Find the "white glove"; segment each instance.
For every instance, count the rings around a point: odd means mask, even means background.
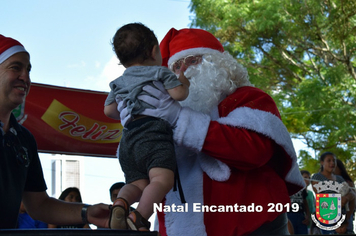
[[[137,98],[151,105],[156,108],[147,108],[140,114],[159,118],[163,119],[170,123],[172,127],[175,127],[179,115],[182,108],[178,101],[176,101],[172,98],[170,96],[164,87],[162,83],[158,82],[153,82],[157,89],[149,85],[144,86],[142,89],[152,96],[146,95],[141,95]],[[118,102],[118,109],[120,113],[121,122],[128,121],[132,117],[128,114],[126,106],[123,102]]]
[[[120,113],[120,116],[121,124],[125,127],[128,122],[131,121],[132,117],[130,113],[128,113],[127,109],[126,102],[123,101],[121,97],[117,95],[115,98],[117,104],[117,109]]]

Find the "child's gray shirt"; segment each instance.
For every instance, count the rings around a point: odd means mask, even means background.
[[[111,82],[110,85],[111,90],[105,102],[105,106],[109,105],[116,101],[116,96],[118,96],[126,103],[128,111],[131,115],[139,114],[147,108],[153,108],[152,106],[136,98],[140,95],[145,94],[150,95],[141,89],[146,85],[150,85],[154,87],[153,81],[158,81],[162,83],[165,89],[171,89],[178,86],[183,85],[178,79],[176,75],[167,68],[162,66],[133,66],[126,69],[122,76],[119,77]]]

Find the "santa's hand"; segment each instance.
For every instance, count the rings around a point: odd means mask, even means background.
[[[146,95],[139,96],[140,99],[144,101],[157,108],[158,109],[147,109],[142,113],[144,114],[157,117],[159,113],[161,118],[167,120],[174,128],[174,133],[173,137],[175,142],[179,145],[191,148],[198,151],[201,151],[209,127],[210,121],[210,116],[200,112],[193,110],[188,107],[181,107],[179,103],[171,98],[168,93],[164,88],[162,84],[158,82],[156,84],[154,81],[154,84],[157,88],[150,86],[146,86],[142,88],[154,97]]]
[[[156,108],[147,108],[140,114],[156,117],[161,118],[165,120],[171,124],[171,126],[175,127],[179,115],[182,108],[180,104],[172,98],[170,96],[164,87],[162,83],[158,82],[153,82],[157,89],[149,85],[144,86],[142,89],[152,96],[146,95],[141,95],[137,98],[151,105]]]
[[[126,102],[124,102],[120,96],[116,96],[116,103],[118,104],[117,107],[118,112],[119,110],[121,123],[124,127],[125,126],[127,122],[131,120],[132,116],[131,115],[128,111],[127,109]]]

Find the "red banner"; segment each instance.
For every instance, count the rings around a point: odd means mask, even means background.
[[[35,136],[38,146],[40,152],[91,156],[106,157],[115,157],[118,144],[121,138],[123,128],[120,121],[116,121],[105,116],[103,112],[104,106],[104,102],[107,96],[107,93],[61,87],[32,83],[30,92],[26,99],[25,106],[22,105],[15,114],[21,123]]]

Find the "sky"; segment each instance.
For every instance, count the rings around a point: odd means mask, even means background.
[[[124,67],[119,67],[110,43],[117,29],[127,23],[140,22],[153,30],[160,42],[171,27],[179,29],[189,27],[191,15],[189,8],[189,1],[181,0],[137,0],[133,1],[121,0],[35,0],[28,1],[24,0],[13,0],[4,2],[0,10],[0,33],[6,36],[12,37],[20,41],[30,53],[32,66],[31,76],[32,82],[101,91],[109,91],[109,82],[122,73]]]
[[[32,67],[30,75],[32,82],[83,89],[109,92],[109,83],[124,72],[123,67],[118,65],[118,61],[112,50],[111,41],[117,29],[128,23],[141,22],[154,31],[159,42],[172,27],[178,29],[189,27],[193,16],[189,7],[190,1],[180,0],[137,0],[133,1],[121,0],[17,0],[8,1],[3,0],[0,10],[0,34],[14,38],[21,42],[30,54]],[[109,194],[109,188],[115,182],[124,181],[124,176],[121,170],[117,158],[74,157],[82,160],[84,179],[84,183],[81,190],[83,201],[90,204],[101,202],[110,203]],[[51,160],[57,156],[41,153],[40,156],[48,189],[47,193],[51,194]]]

